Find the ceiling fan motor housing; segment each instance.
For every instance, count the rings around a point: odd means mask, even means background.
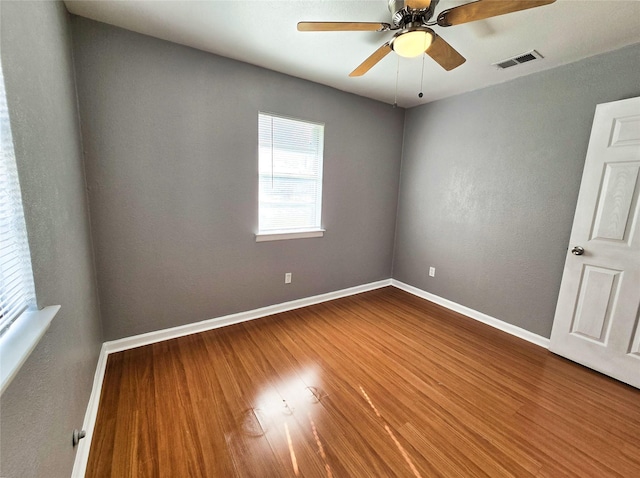
[[[399,28],[406,28],[408,24],[422,24],[428,21],[433,16],[435,8],[440,0],[432,0],[427,8],[416,8],[411,6],[416,4],[410,0],[388,0],[388,7],[392,15],[392,21],[395,26]]]

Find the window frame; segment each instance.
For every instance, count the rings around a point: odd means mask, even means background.
[[[316,121],[302,119],[266,111],[258,111],[258,139],[257,161],[258,169],[257,173],[258,181],[258,220],[257,231],[255,234],[256,242],[263,242],[294,239],[323,237],[326,231],[322,224],[322,212],[324,181],[324,137],[325,123]],[[319,176],[316,180],[319,181],[320,190],[318,206],[320,210],[318,214],[318,226],[304,228],[285,230],[260,230],[260,210],[261,206],[259,189],[261,177],[260,166],[260,119],[261,115],[293,121],[322,127],[322,137]]]

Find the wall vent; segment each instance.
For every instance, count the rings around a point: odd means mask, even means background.
[[[510,58],[499,62],[491,64],[499,69],[504,69],[519,65],[520,64],[544,58],[543,56],[535,50],[531,50],[531,51]]]

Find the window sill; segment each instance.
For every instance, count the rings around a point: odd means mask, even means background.
[[[256,234],[256,242],[263,242],[281,240],[285,240],[307,238],[323,237],[325,230],[323,229],[316,229],[312,230],[301,231],[291,232],[283,232],[261,233]]]
[[[60,305],[46,307],[40,310],[27,310],[18,318],[0,338],[0,395],[4,392],[48,328],[51,322],[59,310]]]

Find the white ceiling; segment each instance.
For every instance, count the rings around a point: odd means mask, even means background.
[[[468,59],[460,68],[447,72],[425,55],[423,97],[419,98],[423,58],[405,59],[391,53],[361,78],[351,78],[347,75],[376,49],[392,37],[393,32],[297,32],[297,21],[377,21],[391,23],[386,0],[336,0],[180,1],[68,1],[64,2],[71,13],[277,71],[392,104],[394,100],[398,72],[397,104],[409,107],[498,83],[640,42],[640,0],[558,0],[553,4],[472,23],[445,28],[435,26],[434,30]],[[532,50],[538,50],[545,59],[498,71],[492,63]],[[467,2],[458,0],[441,0],[435,12]]]

